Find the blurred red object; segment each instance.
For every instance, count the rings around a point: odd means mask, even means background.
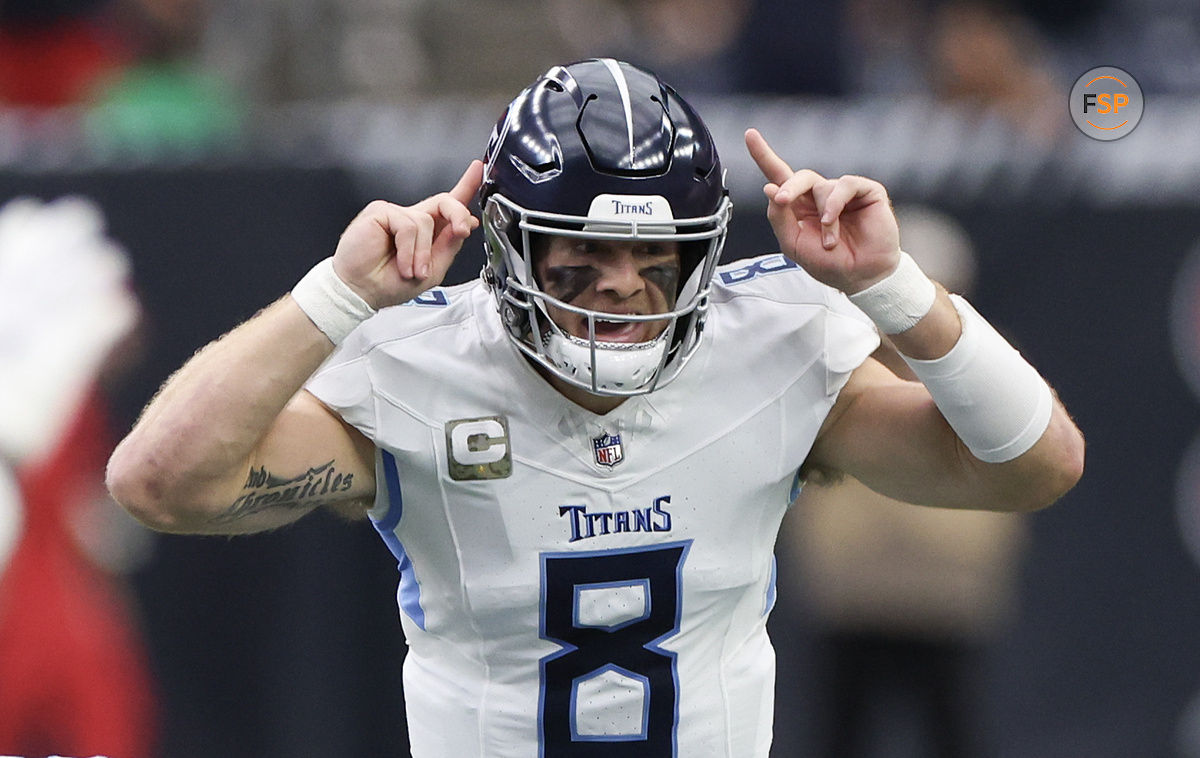
[[[68,105],[86,100],[96,85],[128,64],[132,56],[125,43],[102,25],[83,18],[72,18],[49,24],[17,24],[0,30],[0,102],[16,106],[49,107]]]
[[[99,393],[91,392],[50,454],[17,469],[24,514],[22,534],[0,579],[0,744],[0,753],[16,755],[102,755],[124,758],[145,758],[153,754],[157,728],[153,686],[143,646],[131,607],[117,582],[86,555],[72,533],[72,518],[102,488],[103,470],[113,444],[104,403]]]

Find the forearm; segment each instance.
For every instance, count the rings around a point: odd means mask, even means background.
[[[911,328],[901,333],[888,335],[888,339],[905,359],[931,360],[940,358],[948,353],[958,341],[962,332],[962,325],[958,314],[944,289],[939,286],[932,306],[927,314]]]
[[[205,347],[170,378],[114,453],[109,463],[108,481],[114,496],[134,514],[160,528],[183,530],[229,507],[244,484],[256,446],[295,393],[332,350],[332,344],[289,296],[281,299],[222,338]]]
[[[1024,510],[1048,505],[1073,485],[1081,473],[1083,454],[1082,436],[1039,373],[964,300],[933,284],[908,260],[897,270],[900,283],[884,283],[889,301],[884,307],[858,294],[851,299],[867,304],[866,310],[891,340],[917,379],[923,383],[944,422],[930,423],[931,436],[953,434],[947,445],[929,438],[928,449],[950,451],[944,458],[956,467],[946,467],[942,480],[955,498],[975,493],[979,506]]]
[[[289,295],[197,354],[163,388],[110,459],[107,481],[114,498],[145,523],[166,531],[233,533],[263,530],[287,523],[315,507],[360,504],[373,497],[374,445],[311,395],[298,391],[338,343],[380,307],[407,302],[441,281],[462,244],[479,222],[468,209],[482,182],[483,163],[473,160],[453,189],[407,207],[373,201],[345,228],[333,257],[320,262],[298,282]],[[318,472],[324,477],[319,488],[314,486]]]
[[[857,369],[843,393],[849,392],[840,418],[830,418],[830,433],[821,436],[810,455],[810,467],[847,473],[878,492],[901,501],[939,507],[1005,511],[1031,511],[1049,505],[1070,489],[1079,478],[1083,457],[1083,439],[1064,408],[1055,400],[1049,423],[1031,448],[1005,462],[987,462],[974,454],[935,403],[927,387],[916,381],[901,381],[873,359]]]
[[[1057,398],[1053,398],[1050,419],[1032,447],[1016,457],[1000,463],[975,463],[987,498],[980,506],[992,510],[1015,511],[1031,511],[1050,505],[1073,487],[1082,475],[1085,455],[1083,438],[1079,430]]]

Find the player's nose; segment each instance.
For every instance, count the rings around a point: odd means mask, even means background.
[[[600,292],[607,292],[624,299],[637,294],[645,287],[638,264],[631,250],[622,249],[606,257],[599,267],[600,275],[595,288]]]

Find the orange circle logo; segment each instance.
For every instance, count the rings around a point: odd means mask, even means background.
[[[1116,140],[1129,134],[1140,121],[1144,108],[1144,98],[1140,86],[1128,72],[1112,66],[1101,66],[1087,71],[1077,79],[1071,91],[1069,104],[1072,120],[1082,133],[1091,138],[1102,141]]]

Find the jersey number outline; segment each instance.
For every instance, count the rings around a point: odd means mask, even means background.
[[[539,754],[544,757],[562,758],[609,757],[617,747],[621,756],[673,756],[676,752],[679,691],[675,652],[661,649],[659,644],[678,633],[680,625],[682,570],[691,540],[641,548],[542,554],[540,637],[563,648],[540,660]],[[585,732],[576,721],[577,696],[582,687],[610,672],[642,688],[641,726],[639,730],[613,735]],[[612,624],[589,623],[581,606],[584,592],[609,590],[626,591],[626,597],[641,597],[641,605],[627,618]]]

